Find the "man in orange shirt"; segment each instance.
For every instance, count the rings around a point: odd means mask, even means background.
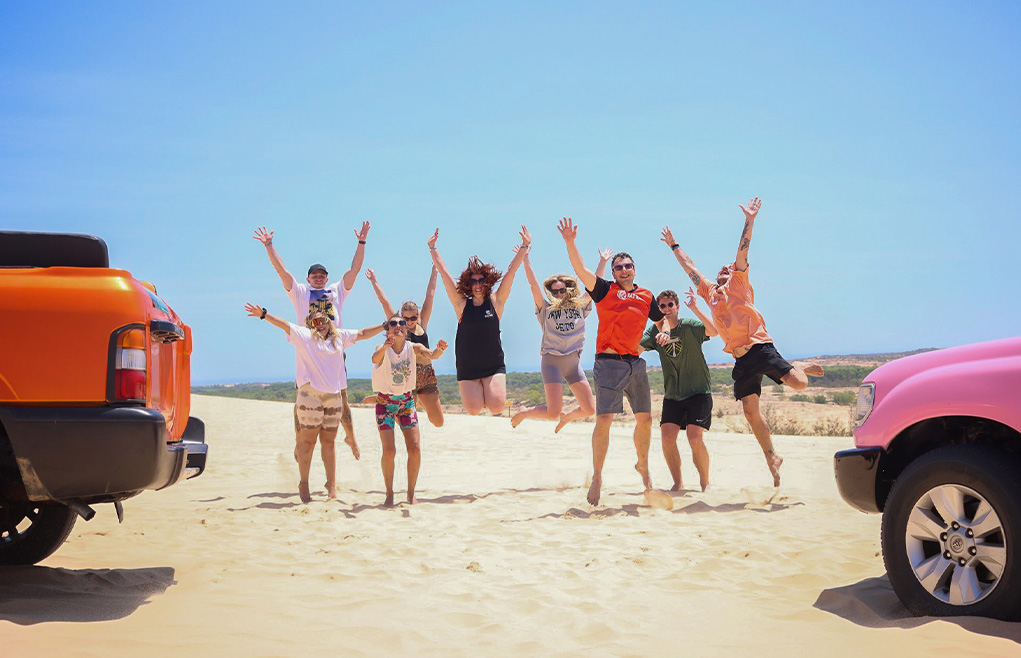
[[[662,240],[670,247],[678,261],[710,308],[714,323],[724,343],[724,350],[735,357],[736,361],[732,374],[735,398],[742,402],[743,411],[764,453],[775,487],[780,485],[779,469],[784,459],[774,451],[769,426],[760,409],[761,382],[764,374],[776,382],[785,384],[796,390],[802,390],[808,386],[808,376],[823,376],[823,367],[809,363],[802,367],[789,363],[779,354],[766,330],[763,318],[754,305],[754,292],[748,277],[748,253],[754,222],[761,205],[760,199],[755,197],[745,206],[739,206],[745,215],[745,225],[740,239],[736,261],[720,268],[715,283],[706,281],[674,238],[669,227],[662,229]]]
[[[589,504],[598,505],[601,491],[601,474],[608,448],[610,427],[614,414],[624,412],[623,397],[628,398],[635,416],[634,442],[638,458],[635,468],[641,476],[646,490],[652,489],[648,463],[651,435],[651,396],[645,361],[640,356],[644,350],[640,345],[648,319],[658,321],[663,317],[650,290],[637,286],[634,281],[636,272],[633,258],[625,252],[616,253],[611,259],[612,283],[597,276],[586,268],[575,244],[577,229],[570,218],[562,218],[559,227],[574,271],[595,302],[598,319],[596,353],[593,374],[596,386],[596,417],[592,440],[594,474],[587,497]]]

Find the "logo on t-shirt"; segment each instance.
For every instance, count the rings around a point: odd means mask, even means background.
[[[577,320],[583,317],[580,311],[574,308],[561,309],[551,310],[548,317],[553,321],[557,331],[563,333],[568,333],[575,330]]]
[[[617,292],[617,298],[621,300],[635,300],[644,301],[638,292],[627,292],[620,288]]]
[[[394,385],[400,385],[410,378],[411,374],[411,363],[410,359],[405,359],[392,363],[391,371]]]
[[[309,312],[317,311],[325,313],[332,321],[336,322],[336,315],[334,311],[334,296],[332,290],[322,289],[310,289],[309,294]]]
[[[487,308],[485,311],[484,316],[486,318],[493,318],[494,316],[493,312],[492,310]]]
[[[682,353],[682,345],[680,339],[673,337],[663,346],[664,351],[668,356],[676,358]]]

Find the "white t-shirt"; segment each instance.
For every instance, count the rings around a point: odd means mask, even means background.
[[[346,371],[344,365],[344,349],[356,343],[358,331],[338,329],[335,343],[324,341],[314,336],[309,329],[291,324],[287,340],[295,346],[299,376],[296,380],[298,388],[307,383],[317,390],[324,393],[338,393],[347,387]]]
[[[381,364],[374,365],[372,375],[373,390],[391,395],[403,395],[416,389],[417,370],[413,343],[406,340],[402,352],[397,354],[390,345],[384,351],[384,355]]]
[[[350,291],[343,284],[343,279],[322,289],[312,288],[305,282],[300,282],[292,277],[293,282],[288,294],[293,304],[296,315],[296,321],[303,327],[309,312],[314,309],[323,311],[331,318],[338,329],[342,327],[341,320],[341,310],[344,300]]]

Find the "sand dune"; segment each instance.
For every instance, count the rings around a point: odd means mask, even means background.
[[[1020,625],[973,618],[942,620],[910,617],[891,592],[879,552],[879,516],[856,513],[839,499],[833,482],[831,456],[851,440],[781,436],[775,441],[785,459],[783,488],[775,492],[752,436],[709,433],[713,485],[706,494],[690,489],[674,494],[672,511],[647,506],[636,471],[629,426],[614,427],[600,507],[586,504],[591,424],[577,424],[554,436],[551,423],[529,421],[512,430],[507,419],[448,416],[445,428],[424,427],[419,505],[384,509],[379,447],[371,411],[353,410],[363,457],[359,463],[340,450],[338,501],[325,500],[321,464],[313,464],[313,503],[299,504],[289,404],[195,397],[193,412],[206,421],[212,466],[203,477],[127,501],[123,526],[107,505],[91,523],[79,522],[68,543],[40,567],[0,570],[0,656],[395,656],[557,656],[930,655],[938,650],[967,655],[1015,655],[1021,638]],[[654,435],[653,478],[667,485],[667,473]],[[685,454],[684,481],[695,485],[698,478]],[[398,463],[398,500],[403,481]]]

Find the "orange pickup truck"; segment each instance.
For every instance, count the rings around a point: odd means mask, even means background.
[[[110,268],[106,242],[93,236],[0,231],[0,564],[33,564],[50,555],[66,540],[78,515],[88,520],[94,516],[93,504],[114,503],[119,519],[123,519],[122,501],[148,489],[157,490],[202,473],[206,462],[205,427],[199,419],[189,416],[191,331],[148,283],[136,280],[128,271]]]

